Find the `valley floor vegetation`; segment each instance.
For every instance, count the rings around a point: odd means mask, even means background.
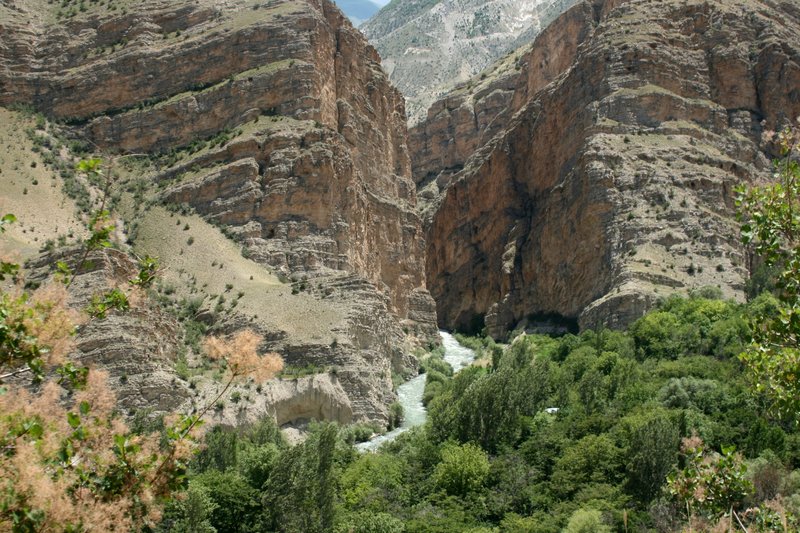
[[[429,423],[403,435],[377,453],[359,454],[352,445],[355,429],[317,423],[304,443],[289,447],[271,420],[246,428],[215,427],[207,432],[200,447],[191,440],[178,444],[196,418],[170,423],[155,421],[129,429],[113,412],[113,401],[95,371],[56,394],[54,382],[32,398],[7,387],[3,393],[3,490],[0,511],[2,529],[14,531],[80,531],[123,530],[206,532],[304,531],[311,532],[407,532],[710,531],[740,521],[751,531],[795,531],[800,503],[800,439],[795,422],[772,419],[769,396],[753,393],[747,369],[738,357],[751,337],[749,317],[779,312],[779,301],[768,292],[745,304],[719,300],[711,288],[686,298],[672,297],[625,331],[590,331],[558,338],[523,334],[505,348],[488,339],[464,339],[478,350],[480,363],[453,376],[435,354],[426,362]],[[226,349],[215,340],[205,349],[226,356]],[[159,471],[165,460],[169,468],[162,481]]]
[[[770,398],[753,393],[745,367],[738,357],[749,340],[749,316],[777,311],[778,301],[767,292],[745,305],[719,299],[717,290],[706,289],[687,298],[671,297],[625,331],[590,331],[558,338],[523,334],[504,350],[489,339],[471,339],[485,361],[450,377],[432,367],[428,372],[428,423],[405,434],[376,453],[359,454],[348,442],[348,429],[324,423],[313,427],[309,441],[289,448],[269,421],[249,429],[216,428],[206,435],[206,448],[190,463],[187,497],[168,505],[160,531],[288,531],[376,533],[469,531],[478,532],[728,531],[743,526],[749,531],[797,531],[800,508],[800,438],[795,421],[779,422],[770,417]]]

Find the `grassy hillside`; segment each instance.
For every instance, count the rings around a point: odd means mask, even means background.
[[[34,139],[45,132],[47,125],[42,119],[38,120],[30,114],[0,108],[0,196],[0,213],[14,213],[20,223],[11,226],[0,244],[0,253],[16,253],[23,260],[35,255],[39,250],[57,243],[71,241],[84,235],[84,227],[78,215],[78,210],[75,200],[64,194],[64,178],[45,164],[41,148],[34,143]]]
[[[243,256],[242,249],[225,236],[221,231],[198,216],[170,212],[161,207],[153,207],[141,215],[138,234],[133,249],[141,255],[147,254],[161,258],[161,263],[164,268],[162,279],[164,290],[173,294],[175,299],[202,299],[204,308],[230,314],[234,312],[244,318],[268,324],[268,329],[299,336],[309,342],[332,343],[331,331],[343,318],[343,311],[332,303],[321,301],[304,292],[298,293],[286,279],[281,280],[275,273]]]

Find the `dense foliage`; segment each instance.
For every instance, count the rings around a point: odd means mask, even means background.
[[[172,508],[173,531],[184,531],[176,525],[202,519],[218,531],[476,532],[641,531],[679,531],[691,521],[695,530],[710,529],[718,520],[734,520],[731,511],[754,532],[797,528],[793,517],[800,505],[800,437],[793,424],[777,422],[768,416],[769,401],[753,394],[739,356],[749,339],[748,315],[775,311],[777,302],[769,293],[745,305],[717,299],[718,291],[706,289],[687,298],[671,297],[625,332],[590,331],[558,338],[531,335],[519,336],[505,351],[488,339],[472,339],[472,344],[485,354],[481,364],[470,367],[452,377],[436,355],[425,364],[429,375],[429,420],[425,426],[404,434],[377,454],[358,454],[347,444],[345,432],[332,425],[317,425],[306,443],[292,448],[283,444],[273,428],[269,438],[252,436],[266,431],[267,423],[251,431],[216,430],[209,435],[208,447],[195,462],[188,497]],[[200,501],[206,514],[191,516],[189,503]]]

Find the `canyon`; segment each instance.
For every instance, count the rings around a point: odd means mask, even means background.
[[[800,4],[790,0],[392,0],[359,31],[340,9],[366,5],[363,0],[0,0],[0,449],[0,531],[262,531],[319,533],[709,531],[794,531],[800,529],[800,392],[797,388],[800,312],[796,201],[800,191]]]
[[[34,279],[44,282],[55,257],[74,261],[75,247],[41,247],[44,241],[57,240],[99,203],[102,187],[84,182],[80,193],[61,194],[72,173],[53,161],[73,162],[90,152],[104,158],[111,174],[119,248],[97,258],[100,270],[82,273],[74,305],[83,306],[92,293],[135,268],[135,256],[157,255],[164,268],[159,286],[131,316],[112,316],[80,331],[75,357],[108,369],[125,411],[195,409],[220,389],[185,324],[201,324],[207,333],[227,335],[248,327],[264,337],[261,350],[279,352],[291,372],[254,392],[248,383],[211,415],[216,423],[239,425],[269,415],[285,426],[314,419],[387,424],[395,383],[418,372],[417,356],[439,344],[437,327],[485,332],[501,340],[514,330],[564,332],[586,327],[625,327],[670,294],[716,287],[727,297],[742,300],[753,265],[734,220],[734,187],[768,179],[776,146],[762,140],[763,132],[782,128],[800,115],[800,8],[787,1],[592,0],[525,4],[531,25],[506,28],[513,3],[489,2],[485,7],[503,26],[456,42],[460,50],[491,40],[472,70],[435,64],[425,76],[407,76],[433,104],[429,107],[412,93],[412,129],[408,130],[405,98],[384,73],[378,52],[329,0],[131,2],[116,0],[96,5],[73,1],[17,0],[0,4],[0,92],[7,146],[20,145],[2,161],[4,208],[47,218],[46,230],[34,221],[8,231],[9,248],[30,261]],[[391,4],[392,18],[371,21],[364,30],[376,42],[411,31]],[[418,68],[416,60],[403,67],[387,54],[384,64],[393,74]],[[466,58],[460,52],[438,57],[436,61]]]

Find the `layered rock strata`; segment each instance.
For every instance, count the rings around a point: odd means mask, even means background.
[[[127,415],[133,415],[138,411],[150,414],[167,414],[181,407],[189,397],[188,387],[179,380],[174,368],[182,342],[182,334],[177,320],[146,299],[137,296],[130,310],[120,313],[109,311],[105,317],[79,322],[71,357],[82,366],[106,370],[119,403]],[[28,281],[37,284],[58,282],[51,279],[53,265],[58,261],[65,262],[77,275],[69,286],[67,303],[71,308],[82,311],[89,308],[93,298],[109,290],[120,287],[127,291],[128,283],[138,272],[137,265],[127,253],[112,249],[91,253],[78,269],[84,253],[82,249],[72,247],[53,254],[44,254],[28,264],[30,275]]]
[[[69,2],[60,7],[30,0],[0,5],[3,46],[0,55],[0,106],[23,103],[67,124],[104,151],[151,156],[159,168],[145,177],[164,203],[187,205],[242,244],[250,258],[290,279],[302,279],[304,296],[337,301],[344,318],[334,329],[336,343],[294,335],[292,331],[271,331],[266,324],[233,315],[211,326],[227,333],[247,324],[272,339],[265,347],[280,351],[290,365],[336,366],[336,375],[309,381],[308,387],[323,387],[316,393],[302,392],[303,398],[336,398],[334,407],[293,406],[291,410],[341,420],[386,420],[393,395],[391,374],[416,371],[411,346],[437,339],[434,304],[424,286],[424,243],[410,168],[403,98],[383,75],[377,54],[329,0],[303,0],[171,2],[152,0],[109,11],[108,6],[93,6],[85,13]]]
[[[429,286],[438,306],[440,325],[453,327],[487,326],[496,337],[516,327],[562,319],[583,326],[622,326],[639,317],[662,296],[705,286],[718,286],[726,296],[741,298],[750,265],[734,220],[733,187],[740,182],[751,183],[769,176],[771,148],[760,141],[763,130],[783,127],[800,114],[800,10],[790,2],[601,0],[583,2],[564,14],[530,45],[499,64],[485,80],[475,80],[433,105],[426,121],[411,133],[414,174],[424,200],[428,242],[427,267]]]

